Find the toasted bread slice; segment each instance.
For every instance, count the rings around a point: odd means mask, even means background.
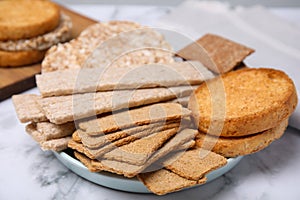
[[[214,135],[226,137],[243,136],[257,133],[274,127],[279,124],[282,120],[288,118],[294,110],[298,101],[295,87],[292,80],[283,72],[278,70],[260,68],[262,69],[244,69],[231,72],[206,82],[196,89],[189,101],[189,107],[192,111],[193,118],[200,131]]]
[[[46,51],[31,50],[27,51],[1,51],[0,49],[0,67],[15,67],[27,65],[37,63],[41,61],[44,57]]]
[[[226,137],[217,137],[202,133],[197,134],[196,139],[196,146],[201,148],[210,150],[225,157],[233,157],[250,154],[260,151],[268,146],[274,141],[278,139],[283,135],[286,128],[288,124],[288,120],[286,119],[275,127],[259,133],[253,135],[241,137],[236,137],[232,138]]]
[[[8,0],[0,1],[0,40],[10,40],[25,39],[37,36],[51,31],[57,27],[59,23],[60,17],[60,12],[58,6],[53,3],[49,1],[43,0],[30,0],[32,1],[24,0],[16,0],[12,1]]]

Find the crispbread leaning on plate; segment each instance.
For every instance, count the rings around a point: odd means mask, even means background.
[[[71,36],[72,24],[71,19],[67,16],[61,13],[59,7],[55,4],[46,0],[33,0],[29,1],[25,0],[16,0],[12,1],[8,0],[2,0],[0,4],[0,67],[14,67],[28,65],[39,62],[44,58],[45,51],[53,45],[69,40]]]
[[[25,129],[40,145],[43,149],[62,150],[67,147],[73,151],[75,157],[79,160],[92,172],[106,171],[130,178],[137,177],[153,193],[161,195],[197,185],[204,184],[208,173],[226,165],[227,161],[226,157],[232,157],[254,153],[266,147],[275,140],[281,137],[287,125],[288,118],[297,104],[297,97],[293,83],[284,73],[276,70],[238,68],[253,50],[219,36],[209,34],[202,37],[198,42],[203,45],[200,49],[203,62],[191,61],[176,62],[171,47],[160,33],[132,22],[113,21],[100,23],[91,26],[81,33],[79,37],[67,43],[54,46],[49,50],[42,65],[42,74],[37,76],[37,82],[41,95],[15,95],[13,99],[19,119],[23,123],[31,122]],[[190,48],[186,48],[177,55],[189,55],[185,58],[201,61],[194,53],[188,53]],[[212,66],[224,75],[214,78],[215,74],[208,70]],[[228,73],[233,67],[237,70]],[[189,108],[185,107],[189,101]],[[27,112],[28,106],[32,109]]]

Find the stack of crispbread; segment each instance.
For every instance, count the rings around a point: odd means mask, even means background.
[[[206,82],[195,91],[190,99],[189,106],[193,113],[194,122],[198,125],[199,133],[197,136],[197,146],[211,150],[226,157],[235,157],[241,155],[245,155],[256,152],[265,148],[272,142],[282,136],[288,124],[288,119],[296,107],[298,99],[293,81],[283,72],[278,70],[261,68],[259,69],[242,69],[237,71],[233,71]]]
[[[56,44],[69,40],[71,36],[72,24],[71,19],[60,11],[59,7],[50,1],[42,0],[33,0],[29,1],[25,0],[16,0],[12,1],[8,0],[0,1],[0,67],[13,67],[27,65],[39,62],[43,59],[47,49]]]
[[[173,59],[173,53],[170,46],[158,32],[148,28],[141,29],[140,25],[131,22],[116,21],[112,22],[95,24],[83,31],[79,37],[69,42],[52,47],[47,54],[46,59],[58,53],[67,53],[68,51],[60,51],[61,48],[69,49],[71,53],[81,58],[72,60],[73,56],[69,56],[70,60],[64,60],[73,66],[67,69],[54,67],[56,62],[52,62],[48,69],[44,63],[44,72],[36,77],[41,96],[28,94],[12,96],[18,116],[21,122],[30,124],[26,126],[26,131],[40,144],[43,149],[59,151],[67,148],[67,144],[75,130],[74,121],[123,109],[161,102],[182,100],[187,105],[187,98],[196,87],[205,80],[212,78],[213,74],[198,62],[185,62],[175,63]],[[126,43],[128,37],[135,37],[135,43]],[[140,59],[136,58],[139,54],[143,55]],[[87,54],[81,54],[84,48]],[[61,66],[65,63],[60,60]],[[111,62],[105,63],[109,58]],[[76,60],[77,64],[71,63]],[[82,63],[82,59],[87,59]],[[78,69],[78,65],[83,65]]]

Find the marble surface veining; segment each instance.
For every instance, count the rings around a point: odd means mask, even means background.
[[[216,180],[202,186],[160,197],[150,194],[137,194],[118,191],[99,186],[83,179],[73,173],[59,162],[51,152],[43,152],[35,142],[24,132],[24,125],[19,123],[14,110],[11,99],[0,102],[0,132],[1,136],[0,145],[0,158],[1,162],[0,169],[1,174],[0,179],[0,199],[6,200],[23,199],[70,199],[74,200],[85,199],[101,199],[105,200],[116,199],[132,200],[133,199],[166,199],[164,200],[183,199],[222,200],[226,199],[235,200],[246,199],[268,200],[287,199],[292,200],[300,199],[300,131],[292,128],[288,128],[284,136],[266,149],[255,154],[244,157],[240,163],[232,170]],[[161,16],[167,12],[170,8],[166,7],[144,6],[123,6],[117,7],[108,5],[104,6],[94,6],[72,5],[73,9],[90,16],[98,20],[123,19],[136,21],[146,25],[151,25]],[[33,89],[26,92],[29,93],[37,93],[37,89]]]

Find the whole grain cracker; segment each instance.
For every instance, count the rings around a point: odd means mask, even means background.
[[[154,104],[126,111],[121,112],[96,119],[80,123],[79,126],[81,129],[89,133],[90,136],[94,132],[98,133],[100,132],[105,133],[114,131],[130,127],[134,125],[143,125],[157,122],[161,122],[179,120],[185,117],[190,115],[190,111],[188,109],[184,108],[179,104],[173,103],[157,103],[159,104]]]
[[[72,139],[70,138],[72,137],[68,136],[54,139],[44,140],[43,134],[36,130],[36,127],[32,124],[30,124],[26,126],[26,131],[40,146],[43,150],[47,150],[60,151],[67,149],[68,142]]]
[[[83,154],[76,151],[74,151],[74,156],[90,170],[88,171],[95,172],[100,172],[101,170],[99,166],[98,164],[98,167],[94,167],[91,162],[91,159],[86,156]]]
[[[39,122],[37,123],[36,124],[36,128],[43,136],[44,140],[55,139],[67,136],[71,136],[75,129],[74,123],[72,122],[71,122],[64,124],[58,125],[48,122]]]
[[[83,118],[94,116],[100,114],[117,110],[155,103],[169,100],[174,98],[178,95],[187,91],[191,91],[191,88],[187,86],[183,87],[162,88],[144,89],[139,89],[134,91],[130,90],[123,90],[111,92],[105,92],[89,93],[55,97],[50,97],[39,99],[39,104],[43,109],[48,119],[53,123],[57,124],[61,124],[73,121]]]
[[[104,134],[96,136],[91,136],[87,133],[83,131],[78,131],[78,130],[72,135],[76,138],[74,139],[81,142],[87,147],[92,148],[96,148],[108,143],[111,142],[133,135],[137,133],[144,132],[150,132],[145,135],[148,135],[152,133],[157,132],[176,127],[180,127],[180,122],[172,121],[171,122],[161,123],[155,123],[147,125],[138,126],[118,131],[112,133]]]
[[[210,172],[223,166],[227,163],[227,159],[224,157],[213,152],[198,148],[198,149],[189,150],[185,152],[180,156],[175,159],[171,159],[165,162],[165,168],[175,173],[184,178],[197,181],[198,180],[204,177],[204,175]]]
[[[149,161],[144,165],[134,165],[129,163],[121,162],[113,160],[108,160],[102,159],[104,160],[91,160],[91,163],[94,168],[100,170],[111,172],[111,173],[115,173],[121,175],[129,176],[130,173],[130,178],[134,176],[135,173],[136,175],[140,172],[146,169],[147,167],[152,165],[154,161]],[[194,146],[195,142],[192,140],[187,142],[182,145],[176,147],[178,151],[179,150],[182,150],[187,149],[193,146]],[[156,171],[158,168],[155,168]],[[160,170],[161,168],[161,167],[159,168]]]
[[[199,184],[203,184],[206,182],[206,178],[204,177],[198,181],[190,180],[184,178],[172,172],[165,169],[162,169],[157,171],[140,174],[137,176],[140,181],[152,192],[158,195],[162,195],[173,192],[177,191]]]
[[[174,136],[177,132],[178,128],[172,128],[174,129],[170,129],[152,134],[151,135],[122,146],[111,151],[103,155],[103,159],[116,160],[121,162],[125,162],[137,165],[143,165],[149,157],[167,141],[170,137]]]
[[[77,69],[72,69],[61,71],[57,71],[36,75],[36,79],[39,90],[43,97],[52,96],[68,95],[71,94],[93,92],[118,90],[123,89],[149,88],[158,87],[165,87],[185,85],[192,85],[199,84],[206,80],[213,78],[213,74],[199,62],[194,61],[192,62],[178,62],[162,64],[150,64],[135,66],[130,65],[121,67],[113,65],[113,66],[99,68]]]
[[[43,110],[39,105],[37,102],[40,98],[38,95],[32,94],[23,94],[19,95],[13,95],[12,98],[13,103],[18,117],[19,119],[22,123],[31,122],[37,122],[48,121],[47,117],[45,115]]]
[[[211,34],[206,34],[196,41],[196,42],[189,45],[183,49],[178,52],[178,55],[188,60],[197,60],[203,63],[207,67],[214,72],[222,74],[227,72],[231,70],[235,67],[239,65],[247,56],[254,52],[254,50],[250,48],[227,39],[217,35]]]
[[[140,173],[156,161],[165,156],[171,152],[176,151],[182,149],[181,145],[182,146],[186,147],[185,143],[189,146],[187,148],[192,147],[189,145],[194,145],[194,142],[192,141],[195,136],[197,131],[196,130],[188,129],[184,129],[172,138],[163,146],[150,157],[144,165],[140,166],[130,164],[122,162],[120,162],[112,160],[101,160],[101,164],[103,165],[103,169],[114,173],[121,174],[125,176],[130,178],[135,176]]]

